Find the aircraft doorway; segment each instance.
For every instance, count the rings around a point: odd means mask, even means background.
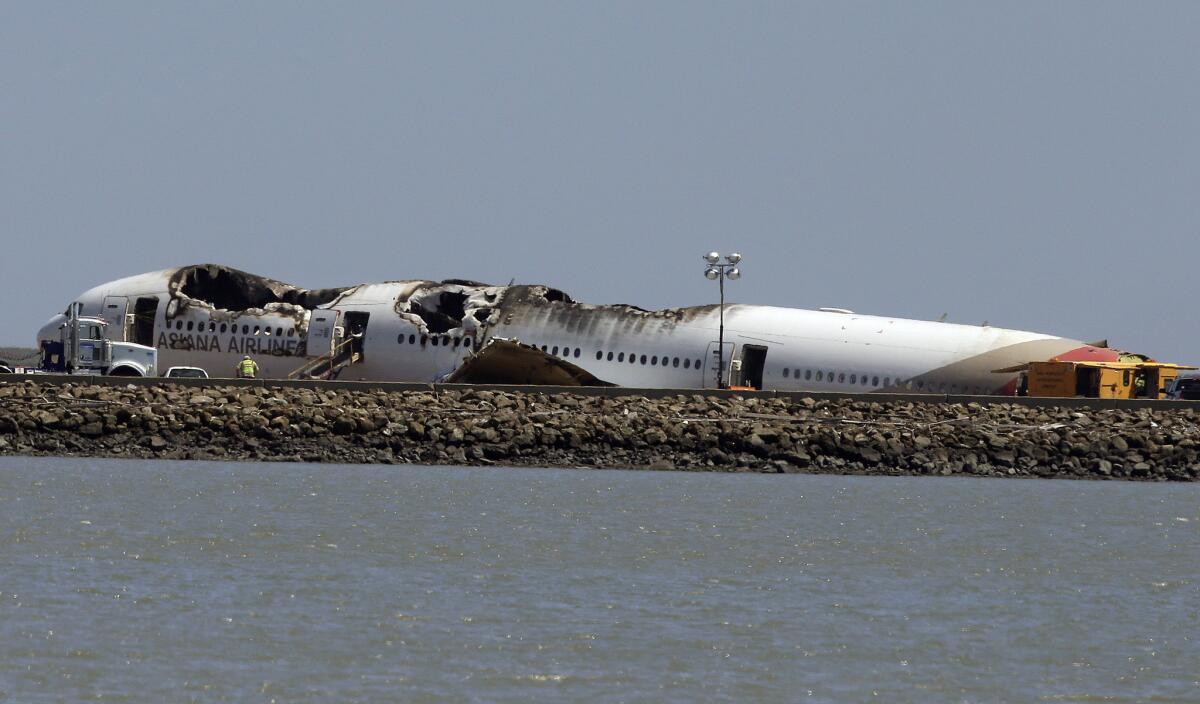
[[[363,357],[364,351],[365,334],[370,314],[365,312],[352,311],[344,313],[345,329],[347,339],[350,343],[350,350],[360,361]]]
[[[761,390],[767,352],[767,347],[756,345],[743,345],[741,349],[740,362],[740,370],[736,371],[736,378],[731,379],[731,385],[752,387]]]
[[[149,346],[155,346],[154,331],[155,319],[159,302],[158,297],[138,297],[135,304],[133,327],[133,341],[137,344]]]

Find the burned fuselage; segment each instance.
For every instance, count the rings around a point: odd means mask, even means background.
[[[313,370],[344,380],[438,381],[479,379],[531,383],[553,379],[647,387],[708,388],[723,380],[757,388],[870,391],[984,392],[996,390],[1013,380],[991,372],[1003,366],[1067,354],[1103,359],[1113,351],[1054,336],[1012,330],[763,306],[725,305],[723,346],[719,330],[720,310],[714,305],[650,311],[627,305],[591,305],[577,302],[560,290],[540,285],[493,286],[466,280],[404,280],[311,290],[219,265],[205,264],[143,274],[97,286],[78,297],[82,314],[106,317],[112,338],[157,346],[161,366],[200,366],[212,376],[230,376],[242,355],[252,355],[265,377],[280,378]],[[55,334],[57,318],[43,327],[43,334]],[[479,359],[495,353],[495,361]]]

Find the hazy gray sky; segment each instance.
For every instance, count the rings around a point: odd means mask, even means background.
[[[189,263],[218,262],[310,287],[402,278],[463,278],[550,283],[585,301],[660,307],[711,302],[717,287],[702,277],[701,253],[713,248],[745,252],[745,278],[728,286],[732,301],[802,307],[837,306],[869,313],[998,325],[1096,339],[1173,361],[1200,361],[1195,303],[1200,215],[1200,3],[955,2],[310,3],[292,2],[0,3],[0,344],[30,344],[38,326],[86,287],[125,275]]]

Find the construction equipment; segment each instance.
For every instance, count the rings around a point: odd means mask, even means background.
[[[996,370],[993,372],[1007,374],[1019,372],[1023,375],[1020,387],[1025,395],[1039,397],[1083,397],[1108,399],[1165,398],[1168,385],[1178,377],[1180,370],[1196,369],[1196,367],[1144,360],[1115,362],[1095,361],[1062,361],[1032,362]]]

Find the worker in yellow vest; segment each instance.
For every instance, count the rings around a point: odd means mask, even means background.
[[[243,359],[237,364],[237,377],[255,379],[258,372],[258,365],[253,361],[249,355],[244,355]]]

